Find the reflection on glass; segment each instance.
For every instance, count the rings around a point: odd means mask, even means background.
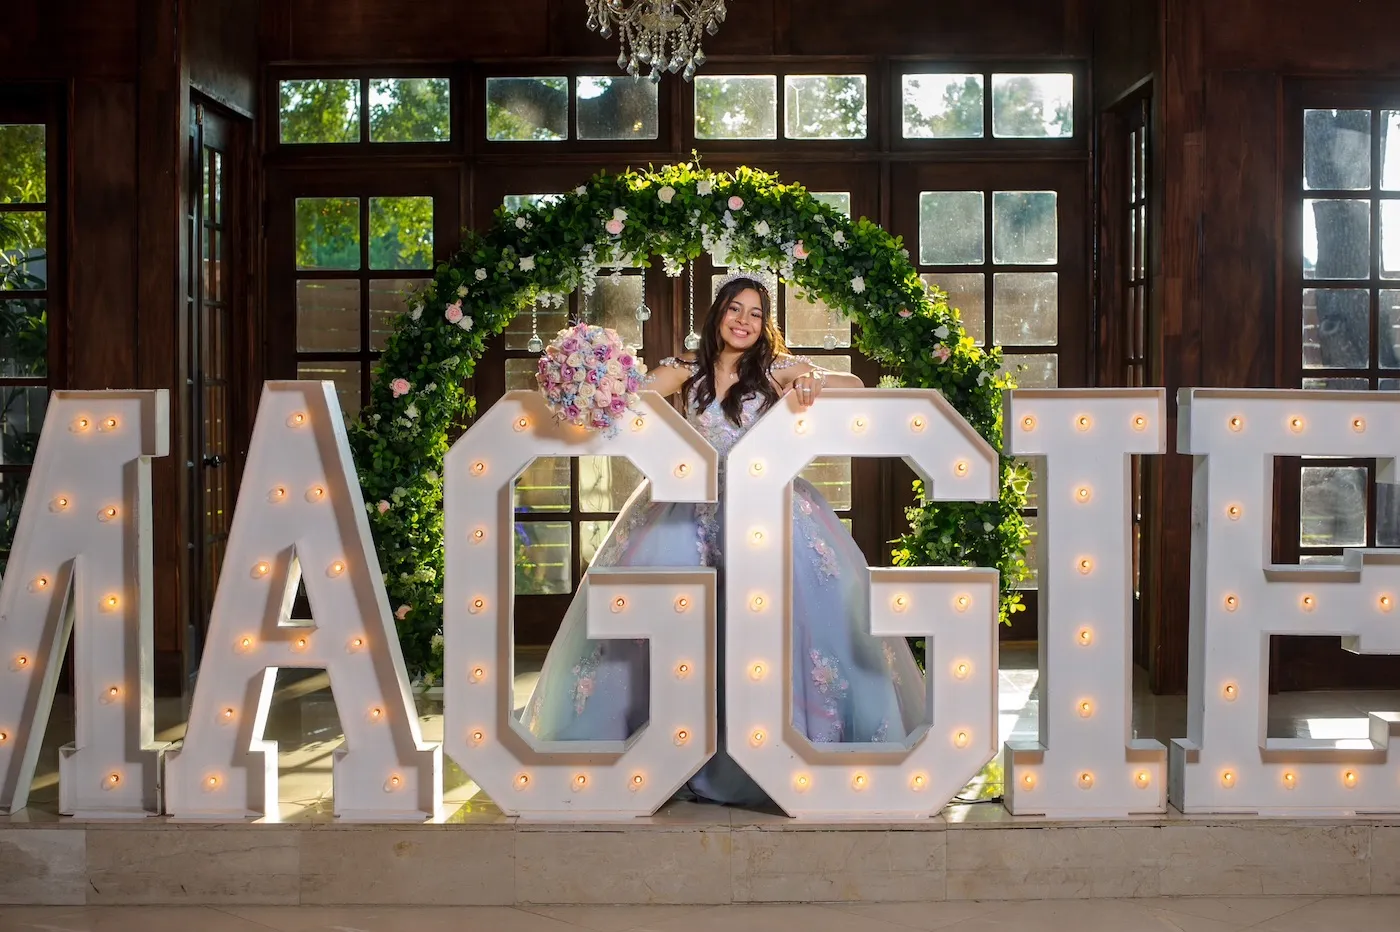
[[[562,199],[563,194],[547,194],[505,195],[503,205],[508,211],[516,212],[530,206],[544,206],[557,203]]]
[[[613,524],[612,520],[602,521],[591,520],[579,522],[580,540],[579,544],[580,572],[586,571],[591,565],[596,556],[598,550],[604,542]]]
[[[1058,324],[1058,272],[1041,273],[998,273],[993,276],[993,326],[994,340],[999,344],[1022,345],[1053,345],[1057,342]]]
[[[370,124],[370,142],[447,142],[451,135],[450,82],[449,78],[392,78],[388,79],[372,79],[369,84]]]
[[[361,298],[360,285],[357,280],[300,280],[296,283],[297,297],[297,348],[299,352],[356,351],[360,350],[360,312]]]
[[[29,290],[41,290],[47,287],[47,213],[40,211],[8,211],[0,214],[0,291]]]
[[[852,506],[852,459],[848,457],[829,456],[816,458],[801,471],[801,477],[813,485],[836,511],[849,510]]]
[[[777,139],[776,75],[742,76],[738,75],[696,76],[693,82],[695,99],[695,136],[699,139]]]
[[[1356,199],[1305,199],[1303,206],[1303,241],[1304,277],[1308,279],[1359,279],[1368,277],[1371,228],[1369,201]]]
[[[1038,564],[1039,524],[1038,516],[1025,516],[1029,541],[1026,546],[1024,560],[1029,570],[1029,575],[1016,584],[1016,589],[1038,589]]]
[[[46,201],[46,127],[42,124],[0,124],[0,164],[6,167],[0,175],[0,203],[42,203]]]
[[[1376,525],[1376,545],[1382,547],[1391,547],[1400,546],[1400,485],[1382,482],[1377,484]]]
[[[785,136],[795,139],[863,139],[867,132],[866,101],[866,77],[862,75],[788,75],[785,79]]]
[[[985,345],[985,278],[983,273],[928,273],[921,276],[924,281],[946,293],[949,306],[958,311],[965,331],[978,345]]]
[[[564,77],[511,77],[507,78],[488,78],[486,82],[487,139],[493,141],[556,141],[568,138],[568,79]]]
[[[1044,457],[1033,459],[1016,459],[1017,467],[1029,475],[1025,508],[1034,509],[1039,507],[1039,499],[1042,491],[1044,467]]]
[[[851,218],[851,196],[849,192],[812,192],[811,196],[814,200],[831,207],[848,218]]]
[[[1018,388],[1058,388],[1058,356],[1054,354],[1006,354],[1003,358],[1003,365],[999,371],[1004,374],[1009,374]]]
[[[570,313],[568,302],[559,307],[547,307],[537,304],[534,319],[528,310],[520,312],[512,317],[507,324],[505,332],[506,350],[528,350],[528,345],[533,333],[532,328],[537,326],[540,339],[547,344],[552,340],[558,332],[568,326]],[[530,371],[533,379],[534,369]]]
[[[370,268],[390,270],[431,269],[433,262],[433,198],[422,196],[370,197]]]
[[[1072,137],[1074,128],[1073,101],[1074,79],[1072,74],[994,74],[992,80],[992,118],[993,136],[1000,138],[1021,138],[1040,137],[1063,138]]]
[[[851,321],[823,302],[810,300],[792,285],[784,290],[785,314],[785,340],[790,347],[821,347],[825,349],[845,348],[851,345]]]
[[[1302,547],[1363,546],[1366,541],[1367,469],[1363,467],[1306,466],[1302,468],[1300,503],[1301,522],[1299,542]]]
[[[539,522],[516,522],[515,589],[516,595],[558,595],[572,592],[571,571],[571,525],[567,523]]]
[[[1382,200],[1380,204],[1380,277],[1386,279],[1400,279],[1400,201],[1392,200]]]
[[[583,456],[579,458],[579,510],[588,513],[614,514],[620,511],[630,497],[645,479],[640,471],[627,457]]]
[[[919,206],[920,263],[926,265],[955,265],[980,264],[985,261],[984,194],[979,191],[926,191],[920,193]]]
[[[905,138],[981,138],[984,131],[984,98],[983,77],[979,74],[937,74],[906,74],[903,79],[903,134]]]
[[[1381,189],[1386,190],[1400,190],[1400,110],[1384,110],[1380,113],[1382,162],[1381,167]]]
[[[393,332],[397,319],[408,311],[407,300],[410,295],[428,286],[428,279],[372,279],[369,283],[370,325],[370,350],[378,352],[385,348],[389,334]]]
[[[33,463],[48,402],[48,389],[44,387],[0,386],[0,465],[28,465]]]
[[[303,361],[298,363],[297,378],[303,380],[330,381],[334,383],[338,399],[346,421],[350,421],[357,417],[361,406],[361,364],[357,361]]]
[[[0,580],[3,580],[13,541],[17,531],[19,517],[29,478],[27,471],[8,473],[0,473]]]
[[[1057,223],[1057,193],[1050,191],[998,191],[993,194],[993,261],[1000,264],[1053,264],[1058,260]]]
[[[618,276],[598,276],[593,294],[585,297],[585,317],[590,324],[616,330],[624,345],[640,348],[642,344],[642,322],[638,320],[636,312],[644,297],[644,278],[639,275],[622,275]]]
[[[47,374],[48,330],[46,313],[47,301],[41,298],[23,298],[18,296],[0,297],[0,334],[5,336],[0,342],[0,377],[42,377]]]
[[[570,508],[570,457],[538,457],[529,464],[514,482],[514,509],[517,513],[532,512],[567,512]]]
[[[1304,377],[1302,381],[1302,388],[1306,390],[1369,390],[1370,386],[1368,378],[1342,377]]]
[[[360,268],[360,202],[358,198],[318,197],[296,199],[295,208],[296,269],[301,270],[356,270]]]
[[[1302,307],[1303,326],[1302,351],[1304,368],[1366,368],[1369,362],[1369,292],[1362,289],[1304,289]]]
[[[1400,369],[1400,290],[1383,289],[1379,293],[1378,346],[1380,367],[1388,369]]]
[[[520,390],[538,390],[539,386],[537,380],[538,358],[514,358],[505,360],[505,391]]]
[[[1371,110],[1322,110],[1306,109],[1303,114],[1304,142],[1304,187],[1309,190],[1365,190],[1371,187]]]
[[[576,79],[577,138],[588,140],[657,140],[659,133],[658,86],[644,77],[581,76]]]
[[[358,79],[312,79],[279,81],[279,141],[285,144],[316,144],[352,143],[360,141],[360,83]]]

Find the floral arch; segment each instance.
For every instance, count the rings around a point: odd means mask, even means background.
[[[577,288],[591,289],[600,270],[634,264],[635,257],[660,256],[668,275],[679,276],[686,261],[707,252],[725,255],[730,266],[774,273],[858,323],[855,347],[886,369],[880,384],[938,389],[994,447],[1002,448],[1002,391],[1011,385],[999,371],[1002,354],[975,346],[942,293],[925,286],[898,239],[868,220],[851,221],[795,184],[781,184],[775,176],[742,167],[733,176],[679,163],[652,171],[599,176],[553,203],[498,213],[491,229],[465,232],[461,251],[442,266],[397,325],[381,357],[369,404],[350,431],[359,474],[408,670],[430,684],[441,675],[443,528],[441,469],[451,432],[475,414],[475,400],[464,388],[488,344],[514,316],[539,301],[559,305]],[[923,505],[908,509],[910,528],[894,545],[895,565],[982,565],[1001,570],[1001,619],[1022,608],[1014,583],[1025,577],[1026,525],[1021,515],[1029,476],[1004,455],[999,502]]]

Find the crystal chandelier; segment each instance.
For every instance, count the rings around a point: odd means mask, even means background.
[[[617,64],[635,77],[643,66],[650,65],[650,79],[655,83],[660,81],[663,71],[675,73],[683,69],[683,76],[688,82],[706,59],[701,46],[704,31],[714,36],[726,16],[725,0],[586,0],[588,11],[588,26],[605,38],[610,37],[616,23],[621,49]]]

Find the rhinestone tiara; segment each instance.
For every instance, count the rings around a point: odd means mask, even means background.
[[[751,270],[733,270],[717,280],[714,284],[714,294],[731,283],[738,280],[748,280],[760,284],[769,292],[770,298],[775,297],[778,283],[777,276],[771,273]]]

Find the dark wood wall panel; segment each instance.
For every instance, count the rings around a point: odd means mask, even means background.
[[[877,54],[952,57],[1070,55],[1088,54],[1087,4],[1081,0],[1048,3],[1041,0],[983,0],[975,3],[913,2],[906,0],[870,0],[836,3],[825,0],[787,0],[791,5],[790,21],[791,53],[806,55]]]
[[[185,55],[190,87],[244,115],[253,115],[257,97],[259,0],[195,0],[186,10]]]
[[[264,33],[266,60],[336,62],[370,60],[387,61],[454,61],[468,58],[548,56],[548,0],[511,0],[505,3],[466,2],[446,3],[435,0],[264,0],[263,8],[268,20]]]
[[[137,24],[138,0],[25,0],[19,3],[7,4],[4,11],[4,26],[0,30],[0,79],[51,80],[77,77],[133,79],[137,70]]]
[[[1157,71],[1160,54],[1160,0],[1096,0],[1094,14],[1093,62],[1094,96],[1099,110],[1112,105]]]
[[[1346,0],[1340,3],[1321,3],[1314,0],[1217,0],[1208,4],[1211,28],[1204,37],[1208,63],[1212,68],[1289,72],[1340,71],[1400,72],[1400,5],[1394,0]]]

